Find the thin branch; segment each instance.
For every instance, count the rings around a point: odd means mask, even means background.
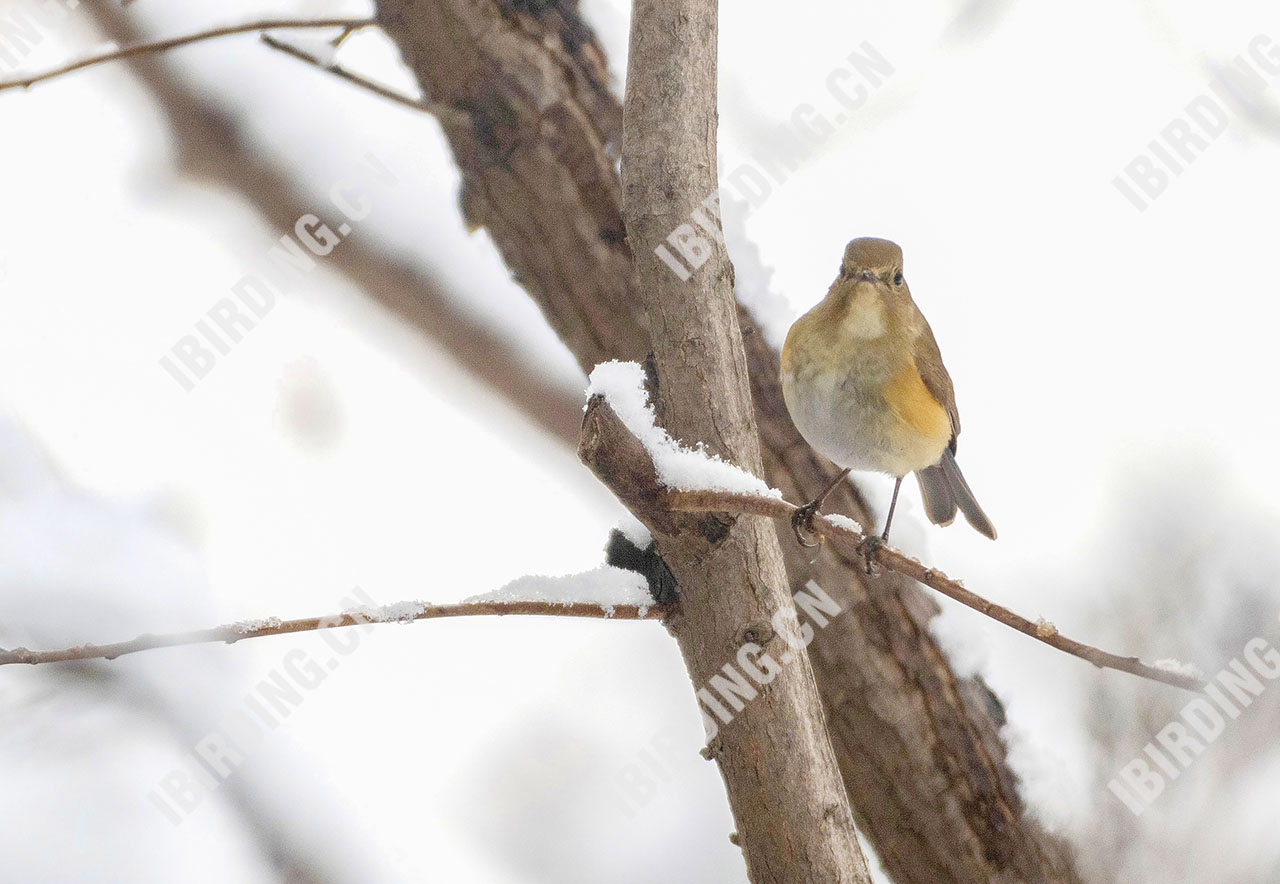
[[[1083,659],[1098,667],[1116,670],[1191,691],[1202,691],[1206,685],[1203,679],[1149,665],[1136,658],[1117,655],[1066,637],[1050,624],[1043,621],[1036,623],[974,593],[952,578],[888,546],[880,546],[871,555],[877,564],[911,578],[1001,623],[1053,647]],[[670,510],[686,512],[733,512],[763,516],[789,522],[797,507],[781,499],[745,494],[710,491],[672,491],[665,493],[663,501]],[[847,551],[862,556],[865,535],[818,513],[813,520],[817,532],[834,541]]]
[[[308,20],[284,19],[269,19],[248,23],[214,28],[173,38],[140,44],[87,57],[45,72],[7,81],[0,81],[0,91],[18,88],[27,89],[36,84],[87,68],[140,55],[163,52],[174,48],[228,36],[272,30],[317,29],[339,27],[346,33],[376,24],[372,19],[332,18]]]
[[[495,615],[523,615],[626,620],[661,619],[671,612],[673,606],[658,604],[643,606],[620,604],[607,611],[595,603],[562,604],[538,601],[513,601],[509,602],[477,602],[441,605],[424,605],[410,616],[398,617],[393,613],[382,616],[357,610],[324,617],[312,617],[285,621],[271,620],[258,625],[234,624],[187,632],[143,635],[131,640],[102,645],[89,644],[60,650],[32,651],[21,647],[10,650],[0,650],[0,665],[17,664],[37,664],[94,659],[111,660],[124,655],[159,648],[217,642],[234,643],[245,639],[359,625],[457,617]],[[395,611],[395,605],[383,610]]]
[[[325,61],[299,47],[278,39],[264,32],[260,40],[269,47],[382,97],[407,107],[434,115],[442,121],[462,125],[470,125],[470,116],[463,111],[426,99],[409,96],[369,79],[338,64]]]

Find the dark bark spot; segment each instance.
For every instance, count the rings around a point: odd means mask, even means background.
[[[621,531],[614,529],[610,533],[606,548],[606,562],[611,565],[640,573],[647,579],[650,594],[656,603],[673,603],[679,600],[677,580],[651,542],[646,549],[641,549],[627,538]]]
[[[559,36],[567,51],[576,55],[580,48],[594,39],[593,33],[583,20],[578,11],[578,0],[499,0],[504,13],[525,13],[540,22],[552,15],[557,15]]]
[[[620,227],[602,229],[599,235],[602,242],[612,245],[616,245],[622,243],[625,239],[625,230]]]
[[[736,646],[741,647],[749,643],[763,647],[776,635],[771,625],[764,621],[750,623],[739,632],[735,639]]]
[[[460,108],[470,113],[473,126],[473,133],[481,160],[485,167],[507,167],[509,159],[519,143],[520,116],[503,95],[490,90],[477,99],[457,103]]]
[[[698,532],[710,545],[715,546],[724,541],[736,521],[736,517],[727,515],[723,518],[715,515],[710,515],[698,520]]]

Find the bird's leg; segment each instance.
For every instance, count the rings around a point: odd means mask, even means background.
[[[903,477],[897,477],[891,500],[891,504],[886,519],[886,524],[883,532],[880,538],[882,542],[887,543],[891,524],[895,509]]]
[[[812,536],[815,532],[813,526],[813,518],[825,500],[836,487],[847,477],[851,470],[847,467],[811,502],[796,509],[792,514],[791,523],[798,542],[805,547],[813,547],[818,545],[806,539],[806,534]]]
[[[867,536],[859,546],[859,550],[862,554],[866,563],[866,573],[870,575],[873,571],[873,561],[876,551],[887,542],[892,521],[903,477],[897,477],[883,533],[878,537],[871,535]]]

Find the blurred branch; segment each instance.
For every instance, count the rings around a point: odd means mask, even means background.
[[[218,792],[242,821],[241,831],[246,839],[255,845],[263,861],[274,873],[279,884],[348,884],[350,878],[336,867],[334,850],[316,851],[313,843],[299,836],[297,816],[265,796],[252,776],[228,776],[218,782]],[[84,700],[113,703],[153,718],[167,727],[176,746],[188,752],[218,726],[216,702],[200,708],[202,714],[195,719],[176,703],[158,680],[97,660],[84,660],[39,670],[53,685],[58,695],[80,701],[71,694],[76,688],[88,693]],[[133,734],[121,733],[121,740],[133,739]],[[353,841],[359,836],[349,833],[348,838]]]
[[[576,445],[582,414],[581,386],[547,379],[509,340],[463,308],[467,295],[451,291],[417,264],[385,250],[364,236],[349,238],[328,257],[326,267],[340,273],[367,296],[449,354],[461,370],[501,397],[505,404],[569,446]],[[250,141],[234,118],[193,86],[161,55],[138,55],[127,60],[133,71],[150,93],[167,122],[179,172],[202,184],[229,189],[257,211],[268,227],[290,230],[313,198],[271,154]],[[110,2],[86,5],[107,37],[122,45],[143,40],[129,15]]]
[[[33,651],[21,647],[10,650],[0,649],[0,665],[33,664],[100,659],[112,660],[124,655],[160,648],[218,642],[232,644],[245,639],[379,623],[404,623],[420,620],[475,616],[521,615],[624,620],[663,619],[671,612],[673,606],[656,604],[649,606],[617,604],[608,612],[598,604],[588,603],[563,604],[537,601],[512,601],[508,602],[478,602],[444,605],[420,605],[411,615],[396,616],[397,605],[385,606],[386,615],[349,611],[334,615],[282,621],[273,619],[259,626],[235,624],[185,632],[143,635],[131,640],[101,645],[89,644],[59,650]]]
[[[263,32],[260,40],[268,47],[308,64],[381,97],[410,108],[443,118],[448,117],[455,123],[464,122],[470,118],[466,113],[425,99],[411,97],[369,79],[333,62],[327,62],[298,47]]]
[[[177,37],[134,45],[81,59],[45,72],[7,81],[0,81],[0,91],[18,88],[26,89],[38,83],[101,64],[167,51],[171,49],[224,37],[269,30],[314,29],[341,27],[345,33],[376,24],[371,19],[332,18],[309,20],[269,19],[237,25],[214,28]]]

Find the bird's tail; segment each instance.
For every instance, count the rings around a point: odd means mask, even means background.
[[[926,512],[931,522],[946,526],[954,520],[958,508],[975,530],[994,540],[996,536],[995,528],[978,503],[962,474],[949,447],[944,452],[939,463],[919,471],[917,475]]]

